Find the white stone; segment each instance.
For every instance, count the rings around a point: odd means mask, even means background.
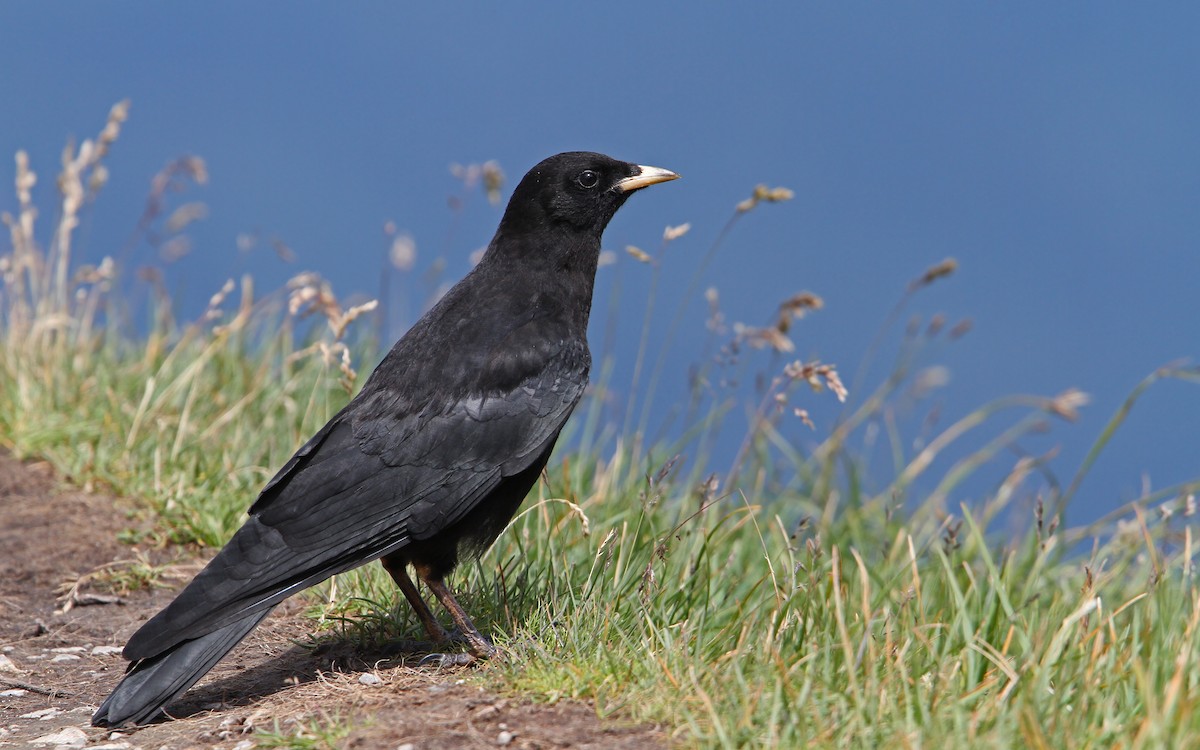
[[[65,662],[76,661],[80,659],[79,655],[67,653],[61,653],[54,656],[51,660],[53,662]]]
[[[44,721],[55,717],[62,713],[60,709],[52,707],[20,715],[19,718],[36,719]]]
[[[4,655],[0,655],[0,671],[3,671],[17,673],[21,671],[9,657]]]
[[[81,748],[85,746],[87,742],[87,736],[82,730],[76,727],[66,727],[55,733],[44,735],[33,740],[33,744],[62,746],[70,748]]]
[[[382,684],[382,680],[376,675],[372,673],[365,673],[360,676],[358,681],[365,686],[377,686]]]

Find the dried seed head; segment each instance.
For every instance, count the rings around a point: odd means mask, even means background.
[[[914,379],[912,391],[914,398],[922,398],[932,391],[947,385],[950,380],[950,370],[943,366],[932,366],[919,371]]]
[[[954,258],[948,258],[930,267],[918,278],[909,283],[909,290],[912,291],[928,285],[941,278],[949,276],[956,271],[958,264]]]
[[[112,280],[115,276],[115,264],[110,256],[106,256],[98,266],[84,265],[77,270],[74,276],[74,283],[79,284],[99,284]],[[0,260],[0,272],[7,270],[10,256],[6,256]]]
[[[235,288],[235,283],[233,279],[228,279],[223,285],[210,299],[208,306],[211,310],[220,307],[226,298]]]
[[[290,263],[296,261],[296,254],[285,242],[278,238],[272,238],[271,243],[273,249],[279,259],[286,263]]]
[[[818,361],[807,363],[798,360],[784,366],[784,375],[792,380],[802,380],[808,383],[813,390],[818,392],[827,387],[837,397],[840,402],[844,402],[848,396],[848,392],[841,380],[835,365],[827,364],[822,364]]]
[[[824,304],[823,299],[817,295],[807,291],[802,291],[790,297],[780,304],[780,309],[796,317],[800,317],[808,310],[818,310],[823,308]]]
[[[206,162],[200,156],[188,156],[180,160],[182,167],[186,174],[190,176],[192,180],[198,184],[202,185],[207,183],[208,177]]]
[[[95,158],[100,159],[107,153],[108,149],[117,139],[120,133],[121,125],[127,120],[130,100],[122,100],[111,108],[106,124],[99,136]]]
[[[691,227],[690,223],[685,223],[675,226],[669,226],[665,228],[663,237],[664,241],[669,242],[683,236],[689,231]]]
[[[160,245],[158,249],[159,258],[166,263],[172,263],[181,259],[190,253],[192,249],[192,245],[191,241],[187,236],[181,235],[177,235],[167,240]]]
[[[945,314],[939,313],[933,316],[930,321],[926,331],[926,335],[931,338],[936,337],[945,325],[946,319]]]
[[[403,272],[409,271],[414,267],[417,256],[417,249],[415,240],[411,234],[407,232],[395,234],[389,253],[389,260],[394,268]]]
[[[761,328],[748,326],[740,323],[734,323],[735,339],[757,349],[771,348],[778,352],[789,352],[794,351],[794,344],[785,334],[776,327]]]
[[[106,184],[109,178],[109,173],[106,167],[102,164],[98,164],[93,167],[88,183],[88,190],[93,194],[99,192]]]
[[[1090,397],[1085,393],[1077,389],[1071,388],[1055,397],[1049,405],[1048,410],[1055,415],[1072,422],[1077,420],[1079,416],[1078,409],[1090,402]]]
[[[726,330],[724,314],[721,312],[719,304],[719,293],[717,287],[709,287],[705,293],[705,298],[709,309],[709,313],[706,323],[706,327],[711,331],[718,333],[722,333]]]
[[[642,263],[649,263],[653,260],[650,255],[633,245],[628,245],[625,249],[630,256]]]
[[[502,198],[502,189],[505,179],[505,175],[497,162],[493,160],[489,160],[484,163],[481,168],[483,184],[489,203],[493,205],[498,205]]]
[[[806,426],[815,431],[815,426],[807,410],[799,408],[794,408],[793,412],[795,416],[801,420]]]
[[[824,304],[820,297],[810,292],[804,291],[792,296],[782,302],[779,307],[779,316],[776,327],[780,332],[785,333],[789,331],[792,321],[801,319],[810,310],[817,310],[822,308]]]
[[[179,232],[192,222],[208,217],[208,208],[203,202],[188,202],[175,209],[166,221],[165,226],[166,230],[172,233]]]
[[[737,204],[736,209],[740,214],[753,209],[761,202],[778,202],[790,200],[794,197],[794,193],[790,189],[783,187],[770,188],[763,184],[758,184],[754,189],[751,197]]]

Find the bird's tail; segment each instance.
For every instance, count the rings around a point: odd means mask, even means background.
[[[185,641],[160,654],[131,664],[126,675],[93,716],[91,721],[94,726],[119,727],[127,723],[142,724],[154,718],[167,703],[193,685],[265,618],[271,609],[253,614],[197,638]]]

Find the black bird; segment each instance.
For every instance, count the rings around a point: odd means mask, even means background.
[[[442,657],[443,663],[460,664],[494,655],[495,648],[476,628],[443,581],[463,554],[477,553],[491,543],[510,520],[546,464],[559,433],[585,390],[590,364],[586,332],[603,229],[634,190],[678,177],[668,170],[622,162],[597,153],[568,152],[541,161],[517,185],[495,235],[480,263],[403,336],[370,376],[360,393],[299,450],[263,488],[243,526],[177,598],[133,634],[123,652],[131,663],[124,678],[93,716],[93,725],[115,727],[153,720],[167,703],[193,685],[288,596],[341,572],[380,558],[437,645],[454,641],[429,609],[406,570],[409,564],[447,610],[470,653]]]

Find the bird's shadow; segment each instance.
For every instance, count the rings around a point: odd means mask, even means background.
[[[376,667],[416,666],[420,659],[438,649],[430,641],[400,640],[365,645],[361,642],[345,638],[310,644],[294,643],[288,651],[232,674],[228,674],[190,690],[167,706],[166,711],[150,723],[183,719],[215,710],[225,710],[247,705],[297,685],[315,681],[322,674],[366,671]]]

